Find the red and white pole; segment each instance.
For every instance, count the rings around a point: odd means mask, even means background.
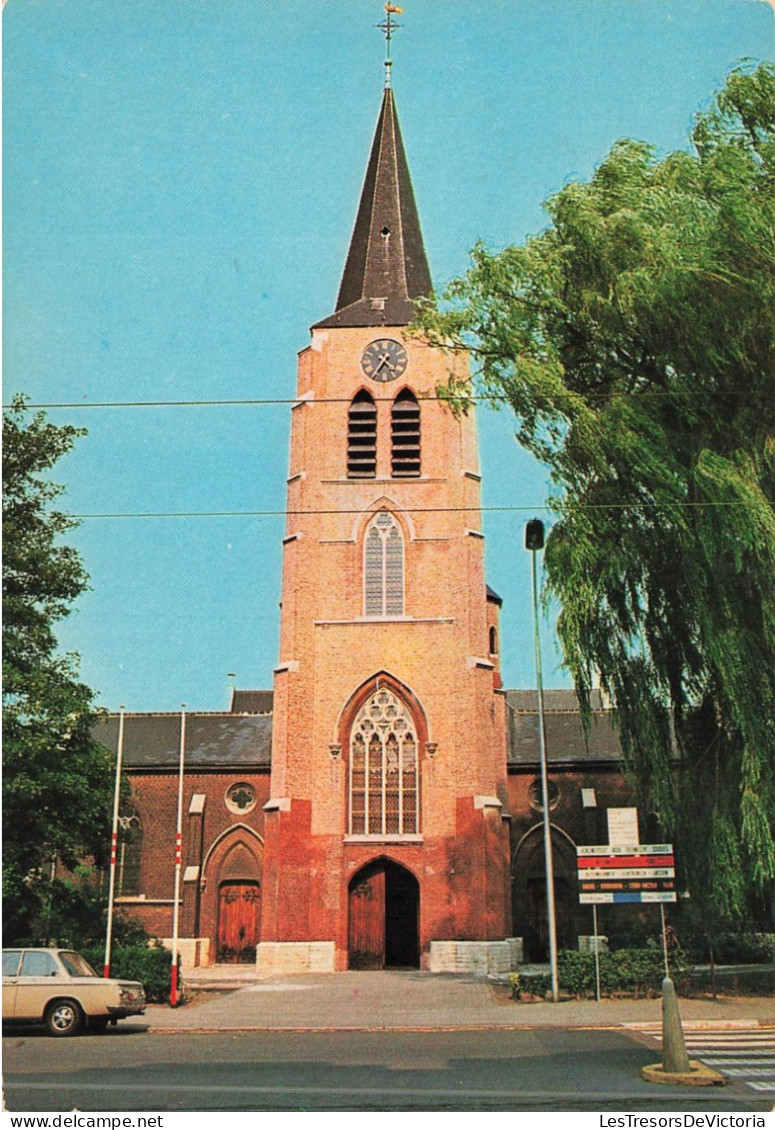
[[[124,735],[124,706],[120,708],[113,811],[111,842],[106,941],[104,967],[103,978],[110,978],[110,969],[113,915],[114,907],[118,836],[118,823]]]
[[[175,868],[171,973],[170,1006],[175,1007],[178,1002],[178,949],[180,894],[182,859],[183,782],[184,776],[186,721],[185,704],[182,704],[181,717],[179,769],[177,815],[175,843]]]

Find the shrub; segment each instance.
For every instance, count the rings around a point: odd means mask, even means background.
[[[111,955],[111,977],[142,982],[145,989],[147,1000],[152,1003],[165,1003],[169,998],[171,962],[171,952],[158,942],[148,945],[119,946],[113,949]],[[89,947],[81,950],[88,961],[99,971],[104,966],[104,947]]]
[[[775,934],[749,932],[737,933],[731,931],[719,935],[714,946],[714,957],[716,962],[726,964],[764,964],[775,961]]]
[[[601,991],[608,994],[631,993],[637,996],[659,992],[664,974],[664,961],[662,952],[654,946],[645,948],[621,949],[614,952],[601,952],[599,956]],[[558,975],[561,989],[580,998],[595,995],[595,953],[563,950],[558,953]],[[670,967],[671,977],[679,986],[685,982],[688,972],[687,962],[680,951],[673,951],[670,955]]]

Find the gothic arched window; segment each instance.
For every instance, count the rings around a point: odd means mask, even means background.
[[[391,469],[392,477],[419,477],[421,453],[420,442],[420,410],[418,402],[410,390],[405,389],[394,399],[391,415]]]
[[[388,836],[415,835],[419,832],[419,781],[417,732],[409,710],[397,696],[386,688],[375,692],[358,711],[351,730],[349,757],[349,833],[353,835]]]
[[[364,544],[364,616],[373,618],[404,615],[404,555],[403,536],[399,524],[389,511],[381,510],[367,527]]]
[[[377,418],[375,402],[366,390],[362,390],[354,398],[349,408],[348,421],[347,478],[374,478],[376,474],[376,456]]]

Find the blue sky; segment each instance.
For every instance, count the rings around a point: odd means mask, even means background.
[[[37,403],[79,405],[48,411],[52,419],[89,428],[53,476],[68,486],[64,506],[75,515],[282,511],[285,503],[289,404],[213,407],[95,408],[97,402],[292,399],[297,351],[306,346],[309,326],[333,310],[381,96],[383,48],[377,0],[10,0],[4,9],[4,403],[21,390]],[[543,200],[570,180],[588,177],[618,137],[644,138],[663,151],[686,146],[692,121],[737,60],[773,58],[773,7],[762,0],[405,0],[393,49],[396,98],[434,281],[439,286],[466,267],[468,251],[478,238],[499,248],[544,227]],[[82,674],[104,706],[135,710],[224,709],[231,671],[240,687],[270,687],[277,656],[283,518],[277,513],[254,517],[87,517],[71,539],[83,556],[93,586],[58,630],[63,650],[80,652]],[[545,473],[515,446],[509,413],[479,412],[489,582],[504,598],[502,633],[505,685],[534,686],[528,555],[521,548],[524,521],[545,504]],[[567,685],[547,626],[544,648],[546,686]]]

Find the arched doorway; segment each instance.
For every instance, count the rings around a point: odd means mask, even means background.
[[[388,859],[379,859],[362,868],[351,880],[348,890],[349,914],[349,968],[370,970],[401,967],[419,968],[419,885],[416,878],[405,868]]]
[[[538,824],[526,834],[518,846],[513,859],[513,900],[515,933],[524,939],[525,955],[528,961],[543,962],[548,960],[549,950],[546,881],[543,828]],[[555,919],[558,948],[576,948],[579,918],[577,869],[575,847],[567,834],[553,825],[551,831],[553,855]]]
[[[242,826],[235,826],[222,835],[212,846],[205,861],[204,870],[207,880],[202,909],[203,924],[213,940],[214,958],[215,963],[252,963],[256,957],[256,948],[261,936],[262,846],[260,839],[253,831]]]

